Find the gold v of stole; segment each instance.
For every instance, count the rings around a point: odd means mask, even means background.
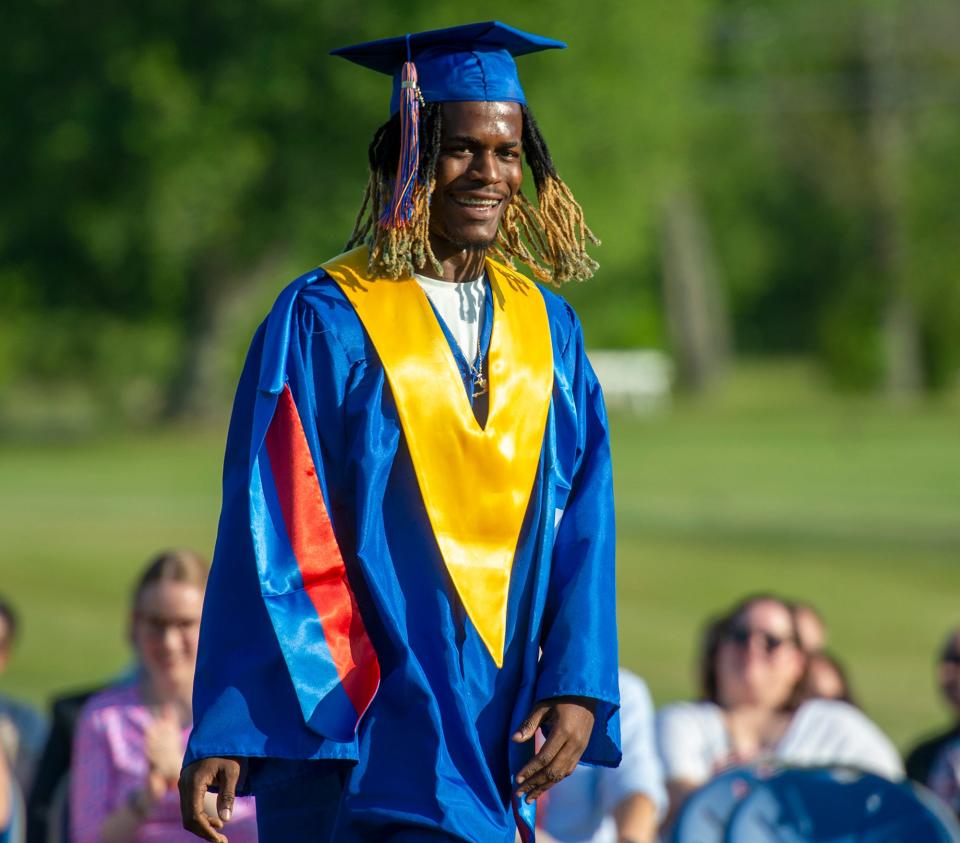
[[[489,411],[486,426],[481,428],[473,413],[454,358],[426,296],[415,279],[371,279],[366,276],[367,250],[363,247],[340,256],[323,265],[355,309],[381,360],[398,412],[429,519],[444,563],[466,612],[498,668],[502,667],[505,642],[507,603],[512,564],[539,461],[553,383],[552,344],[544,299],[535,285],[514,270],[488,259],[486,265],[494,316],[488,359]]]

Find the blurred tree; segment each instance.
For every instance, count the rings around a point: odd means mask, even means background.
[[[960,146],[960,125],[954,105],[960,101],[960,65],[946,46],[960,31],[960,12],[954,3],[936,2],[908,8],[894,0],[851,0],[845,3],[793,2],[772,5],[733,1],[719,4],[714,19],[714,61],[708,87],[709,128],[701,134],[698,157],[718,237],[721,262],[731,283],[737,336],[742,346],[760,352],[816,350],[838,382],[858,386],[886,385],[891,394],[911,394],[923,387],[943,386],[956,369],[960,332],[948,338],[942,325],[958,323],[955,245],[945,231],[958,223],[956,168],[941,170],[938,182],[929,170],[947,145]]]
[[[19,2],[7,13],[0,92],[9,124],[0,141],[8,188],[0,198],[4,327],[18,325],[22,340],[5,369],[56,379],[86,377],[106,395],[127,382],[131,363],[163,388],[162,403],[168,411],[201,409],[211,376],[222,375],[210,361],[223,340],[223,312],[248,321],[254,317],[230,302],[248,297],[267,274],[274,292],[297,267],[309,266],[342,245],[363,180],[366,137],[383,102],[372,80],[335,75],[319,35],[331,45],[379,30],[375,19],[344,0],[311,7],[273,0],[240,11],[234,3],[109,2],[91,7],[50,0],[42,3]],[[136,338],[119,336],[110,325],[126,325],[164,350],[156,355],[141,354]],[[361,171],[356,181],[339,177],[348,167]]]
[[[585,209],[586,218],[604,244],[594,252],[602,267],[594,280],[582,285],[570,285],[563,290],[582,316],[589,344],[621,347],[669,344],[662,315],[660,230],[662,209],[673,189],[689,187],[689,154],[698,125],[696,98],[704,57],[704,36],[710,0],[626,4],[612,0],[599,0],[586,12],[581,2],[557,0],[545,11],[521,13],[521,23],[558,33],[570,41],[569,56],[524,59],[524,85],[538,96],[532,102],[562,174]]]
[[[661,244],[664,303],[679,386],[693,392],[702,392],[719,380],[724,373],[730,354],[726,304],[722,296],[711,236],[707,230],[705,215],[691,188],[677,185],[667,195],[663,204]]]
[[[894,0],[791,0],[773,5],[749,0],[690,0],[630,5],[601,0],[588,11],[572,0],[538,4],[492,0],[482,14],[570,40],[570,51],[522,58],[525,87],[559,165],[603,242],[597,279],[563,289],[581,313],[591,344],[671,344],[678,353],[687,341],[661,318],[661,268],[683,268],[732,319],[737,347],[756,353],[817,352],[840,383],[946,385],[960,363],[960,297],[955,243],[960,215],[960,170],[953,165],[960,137],[960,70],[954,46],[960,33],[960,8],[947,0],[907,8]],[[385,78],[328,58],[329,48],[365,38],[464,22],[462,8],[423,0],[360,7],[345,0],[309,5],[283,0],[262,0],[240,7],[228,0],[79,4],[58,0],[13,0],[5,9],[0,69],[0,102],[6,122],[0,145],[0,418],[36,385],[80,384],[105,410],[131,419],[223,409],[252,328],[286,280],[340,249],[350,228],[365,178],[366,144],[388,110]],[[668,213],[686,195],[697,224],[671,228],[715,246],[717,267],[682,243],[669,258]],[[701,360],[724,356],[722,317],[711,331],[719,339],[698,353]]]
[[[88,7],[59,0],[16,0],[5,16],[5,49],[0,56],[0,101],[9,120],[0,142],[6,189],[0,197],[0,333],[15,340],[0,343],[0,372],[9,393],[15,381],[86,382],[106,405],[129,416],[199,412],[221,406],[234,378],[237,353],[284,280],[340,249],[349,230],[364,181],[366,145],[388,102],[386,79],[328,58],[329,48],[369,37],[463,22],[462,9],[422,2],[361,8],[345,0],[307,6],[285,0],[264,0],[241,8],[227,0],[121,3],[114,0]],[[587,321],[594,339],[624,345],[660,337],[653,230],[658,185],[683,157],[687,99],[699,53],[701,0],[677,0],[669,12],[602,1],[588,20],[573,0],[560,0],[548,9],[497,1],[485,13],[531,29],[571,38],[568,55],[524,58],[526,86],[559,163],[607,244],[599,253],[604,272],[586,291],[572,291],[594,318]]]

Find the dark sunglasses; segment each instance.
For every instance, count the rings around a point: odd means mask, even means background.
[[[953,665],[960,665],[960,652],[952,651],[946,651],[941,656],[940,662]]]
[[[739,647],[748,647],[751,640],[756,636],[760,637],[765,651],[770,655],[786,643],[793,643],[793,638],[783,638],[760,630],[756,630],[743,626],[736,626],[729,629],[726,633],[725,638]]]

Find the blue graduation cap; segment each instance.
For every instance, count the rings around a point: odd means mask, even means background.
[[[419,162],[419,107],[421,102],[526,102],[513,57],[544,50],[566,48],[565,42],[528,33],[496,21],[489,21],[383,39],[334,50],[332,54],[393,77],[391,115],[400,112],[401,150],[393,197],[379,221],[382,226],[395,228],[407,225],[412,221]]]
[[[567,46],[564,42],[525,32],[495,20],[383,39],[333,50],[331,54],[345,58],[364,67],[393,76],[394,82],[390,113],[396,113],[401,107],[404,64],[411,62],[415,64],[419,89],[425,102],[499,101],[526,103],[514,61],[514,57],[549,49],[561,49]]]

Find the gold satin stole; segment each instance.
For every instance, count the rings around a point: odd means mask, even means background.
[[[553,384],[553,356],[549,325],[543,296],[532,282],[508,267],[488,259],[486,265],[494,316],[488,359],[489,411],[486,426],[481,428],[474,415],[453,355],[425,293],[414,279],[370,279],[366,276],[367,250],[362,247],[334,258],[322,267],[336,281],[356,311],[381,360],[396,405],[427,513],[445,566],[468,615],[499,669],[502,665],[505,642],[507,602],[513,558],[537,470]]]

